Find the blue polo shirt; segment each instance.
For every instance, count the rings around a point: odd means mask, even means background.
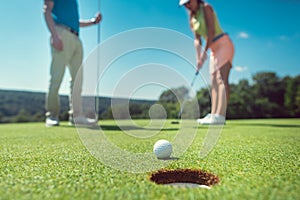
[[[78,34],[79,32],[79,18],[78,5],[77,0],[53,0],[54,4],[54,6],[52,10],[52,15],[55,22],[55,23],[64,25],[70,27],[72,30],[77,32]]]

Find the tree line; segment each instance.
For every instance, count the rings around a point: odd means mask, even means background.
[[[275,72],[260,72],[253,75],[252,80],[241,80],[236,84],[230,84],[231,94],[227,112],[227,119],[271,118],[283,118],[300,117],[300,75],[293,77],[288,76],[281,78],[277,76]],[[181,110],[182,103],[189,94],[188,88],[180,87],[164,91],[157,101],[119,99],[113,99],[106,97],[100,97],[98,110],[100,119],[126,119],[130,118],[137,119],[144,119],[149,118],[149,112],[152,117],[158,118],[162,117],[173,118],[177,118]],[[0,90],[0,123],[23,122],[37,122],[45,120],[45,110],[44,106],[45,102],[45,93]],[[196,102],[202,116],[210,112],[210,88],[201,88],[196,95]],[[60,96],[61,111],[60,120],[68,120],[68,96]],[[185,113],[192,114],[194,118],[200,117],[199,113],[195,112],[192,106],[184,106]],[[164,112],[158,107],[152,109],[154,104],[160,105],[164,108]]]
[[[247,80],[241,80],[236,84],[231,84],[230,89],[231,93],[227,111],[227,119],[240,119],[263,118],[291,118],[300,117],[300,75],[293,77],[288,76],[281,78],[277,76],[275,72],[260,72],[253,75],[251,82]],[[176,88],[176,89],[165,91],[160,97],[159,102],[163,103],[166,108],[167,106],[168,115],[172,118],[176,117],[176,116],[179,111],[179,103],[182,99],[175,99],[176,95],[180,97],[187,95],[188,90],[185,88]],[[210,88],[201,88],[197,93],[197,99],[200,110],[200,114],[204,115],[210,112]]]

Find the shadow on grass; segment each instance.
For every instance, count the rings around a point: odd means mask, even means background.
[[[152,130],[159,131],[157,130],[166,131],[177,131],[180,129],[176,128],[164,128],[160,129],[150,128],[146,128],[134,126],[124,126],[124,125],[120,127],[121,126],[113,125],[100,125],[100,128],[103,130],[113,131],[130,130]]]
[[[96,130],[100,128],[103,130],[112,131],[132,130],[143,130],[162,131],[177,131],[181,128],[180,123],[176,123],[176,124],[171,123],[172,126],[175,126],[171,128],[145,128],[137,126],[125,125],[117,126],[119,125],[101,125],[101,122],[100,120],[100,124],[99,124],[95,126],[77,126],[80,128],[87,128],[92,130]],[[61,124],[59,124],[61,125],[56,127],[71,128],[76,128],[76,126],[75,125]],[[206,129],[210,126],[198,126],[196,125],[190,128],[197,129]]]
[[[285,128],[300,128],[300,125],[292,124],[277,124],[273,123],[275,124],[269,123],[236,123],[232,122],[234,123],[230,123],[230,125],[239,126],[255,126],[260,127],[258,126],[265,127],[270,127]]]
[[[169,158],[162,158],[157,160],[169,161],[174,160],[179,160],[179,158],[177,157],[171,157]]]
[[[103,125],[99,124],[95,126],[77,126],[80,128],[86,128],[94,130],[98,130],[100,127],[102,130],[113,131],[130,130],[150,130],[159,131],[157,130],[166,131],[177,131],[180,129],[178,128],[163,128],[161,129],[157,128],[158,129],[152,128],[146,128],[135,126],[129,126],[121,125],[123,126],[111,125]],[[76,126],[74,125],[68,125],[63,124],[54,127],[72,128],[76,128]]]
[[[67,128],[72,128],[72,129],[76,127],[73,125],[61,124],[58,126],[53,126],[55,129],[55,127],[60,128],[58,127]],[[51,128],[52,128],[52,127],[51,126]]]

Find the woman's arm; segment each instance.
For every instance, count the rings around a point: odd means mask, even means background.
[[[202,42],[201,37],[199,34],[195,33],[194,33],[195,35],[194,44],[196,51],[196,57],[197,63],[198,65],[201,61],[202,46]]]
[[[213,12],[213,8],[208,4],[205,4],[204,7],[204,12],[205,20],[207,28],[207,39],[205,48],[205,52],[207,51],[211,44],[212,44],[215,33],[214,16]]]
[[[205,20],[207,28],[207,37],[206,44],[204,50],[205,51],[201,51],[201,42],[200,45],[200,50],[197,50],[197,71],[199,71],[201,69],[203,64],[207,58],[207,51],[212,43],[213,41],[214,36],[215,32],[214,20],[214,16],[212,7],[208,4],[205,4],[204,7],[204,12]]]

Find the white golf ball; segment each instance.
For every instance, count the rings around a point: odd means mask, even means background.
[[[154,144],[153,151],[154,153],[158,159],[165,159],[170,158],[170,157],[172,153],[172,145],[169,141],[165,140],[159,140]]]

